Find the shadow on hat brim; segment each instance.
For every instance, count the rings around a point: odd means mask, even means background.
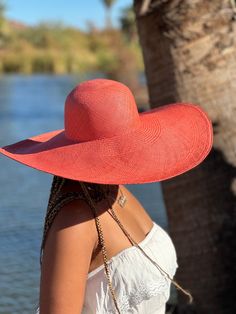
[[[23,164],[44,172],[75,180],[105,184],[137,184],[161,181],[177,176],[195,167],[203,161],[211,150],[213,137],[212,123],[206,113],[197,105],[186,103],[175,103],[166,105],[140,113],[140,127],[111,138],[101,139],[85,142],[76,142],[66,138],[64,129],[57,130],[41,134],[0,148],[0,153]]]

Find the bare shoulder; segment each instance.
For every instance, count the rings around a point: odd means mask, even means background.
[[[86,234],[86,239],[96,237],[96,232],[95,221],[94,216],[92,210],[89,206],[84,200],[80,199],[74,199],[62,207],[56,217],[54,224],[54,228],[57,229],[72,228],[69,230],[75,229],[82,235],[83,231],[90,230],[89,234],[90,235]]]
[[[45,244],[41,271],[40,294],[40,308],[43,313],[67,313],[69,314],[78,313],[78,309],[82,309],[85,290],[87,277],[91,260],[92,253],[97,239],[97,232],[94,217],[92,211],[86,202],[82,200],[74,200],[63,206],[57,215],[49,231],[47,239]]]
[[[88,247],[88,248],[95,245],[97,238],[97,233],[94,216],[92,210],[87,203],[83,200],[78,199],[74,199],[62,207],[56,217],[51,227],[51,233],[54,234],[58,233],[58,236],[62,237],[66,241],[68,236],[69,241],[71,237],[75,237],[75,240],[77,240],[77,244],[83,245],[84,242]],[[71,242],[73,243],[68,243],[68,245],[73,245],[75,241]]]

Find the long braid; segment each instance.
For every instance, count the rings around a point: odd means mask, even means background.
[[[93,212],[94,217],[98,234],[99,243],[101,246],[103,258],[105,272],[107,279],[110,292],[116,309],[119,314],[121,313],[119,309],[114,289],[113,290],[111,276],[109,271],[107,253],[103,234],[101,225],[94,202],[98,202],[103,199],[107,199],[111,212],[109,213],[118,224],[122,230],[131,242],[134,245],[139,248],[148,259],[158,268],[160,272],[164,273],[171,281],[176,287],[189,297],[189,303],[192,303],[193,298],[189,291],[188,291],[183,288],[174,280],[154,261],[149,257],[146,253],[132,238],[126,230],[116,215],[109,200],[110,185],[83,182],[79,181],[80,185],[84,194],[85,199],[89,204]],[[51,187],[47,210],[45,219],[43,237],[41,246],[40,261],[40,265],[42,262],[42,253],[46,238],[47,233],[56,215],[61,207],[67,202],[71,200],[80,197],[81,199],[81,193],[79,196],[73,193],[67,193],[67,197],[63,199],[63,194],[60,198],[58,195],[63,185],[68,179],[63,178],[54,175]],[[57,211],[53,211],[57,205],[58,207]]]
[[[186,295],[189,297],[189,304],[193,303],[193,298],[190,292],[183,288],[176,282],[178,281],[173,280],[167,272],[160,267],[155,261],[151,259],[145,251],[141,248],[137,242],[133,240],[129,233],[126,230],[121,222],[118,218],[114,211],[111,203],[108,197],[105,199],[108,201],[110,212],[108,211],[112,217],[118,224],[119,226],[130,241],[134,245],[141,250],[144,255],[158,268],[160,272],[166,276],[176,287]],[[99,239],[101,239],[102,243],[101,242],[104,263],[106,276],[108,281],[110,291],[112,295],[113,300],[118,313],[120,313],[115,295],[115,293],[112,287],[111,277],[109,272],[107,254],[105,244],[99,219],[96,216],[96,222],[97,228],[99,232]],[[86,195],[87,196],[94,213],[96,213],[96,207],[95,207],[91,198],[86,190],[85,185],[81,183],[81,185]]]
[[[56,197],[59,193],[62,187],[65,182],[65,178],[54,176],[53,179],[51,186],[50,192],[47,209],[45,218],[44,223],[43,237],[42,239],[40,251],[40,266],[42,263],[42,255],[44,244],[45,244],[46,236],[51,224],[52,224],[54,218],[53,211],[54,206],[56,203],[57,199]]]
[[[112,296],[113,301],[116,309],[119,314],[121,313],[119,309],[118,304],[116,297],[115,292],[112,286],[112,282],[108,266],[107,250],[106,249],[104,238],[100,222],[99,217],[98,218],[96,207],[95,207],[91,197],[90,196],[86,188],[85,184],[81,182],[81,186],[87,198],[91,209],[92,209],[94,216],[98,233],[99,238],[99,242],[102,248],[102,250],[104,265],[105,272],[107,279],[110,292]]]
[[[42,260],[43,250],[48,232],[55,218],[61,207],[63,207],[65,204],[74,199],[79,199],[83,198],[86,202],[87,198],[81,194],[76,192],[71,192],[65,193],[59,196],[59,193],[62,187],[67,181],[72,181],[69,179],[65,178],[54,175],[53,178],[50,191],[46,213],[44,221],[44,226],[43,235],[41,243],[40,256],[40,265],[42,264]],[[87,183],[86,181],[86,185],[90,192],[91,196],[96,203],[106,198],[109,193],[110,189],[110,185],[104,185],[102,188],[100,184],[92,183]]]

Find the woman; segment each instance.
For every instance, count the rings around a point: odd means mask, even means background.
[[[139,113],[132,93],[126,86],[116,81],[104,79],[96,79],[79,83],[66,98],[64,116],[65,128],[41,134],[1,148],[0,152],[9,157],[28,166],[54,175],[46,215],[41,250],[41,258],[40,307],[40,314],[109,313],[128,313],[163,314],[170,292],[171,282],[192,300],[191,294],[180,286],[173,278],[178,266],[175,248],[171,239],[165,231],[151,219],[143,207],[123,184],[138,184],[165,180],[190,170],[204,160],[212,146],[212,125],[208,117],[200,107],[192,104],[176,103]]]

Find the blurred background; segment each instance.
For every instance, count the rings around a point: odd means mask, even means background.
[[[210,2],[199,0],[98,0],[82,1],[68,0],[34,1],[0,0],[0,147],[51,130],[63,128],[64,100],[69,91],[81,81],[97,77],[104,77],[118,80],[128,85],[133,92],[140,112],[172,102],[191,102],[201,105],[212,120],[214,128],[214,147],[203,163],[183,175],[158,183],[126,186],[135,194],[154,220],[169,232],[176,247],[179,267],[175,279],[194,296],[194,304],[186,305],[187,298],[172,287],[171,296],[167,306],[167,313],[236,314],[235,292],[236,274],[236,209],[235,202],[236,180],[236,131],[235,127],[236,111],[235,95],[236,91],[236,9],[234,0],[217,0]],[[40,271],[39,258],[44,219],[51,184],[52,176],[24,166],[0,155],[0,314],[33,313],[38,302]]]

